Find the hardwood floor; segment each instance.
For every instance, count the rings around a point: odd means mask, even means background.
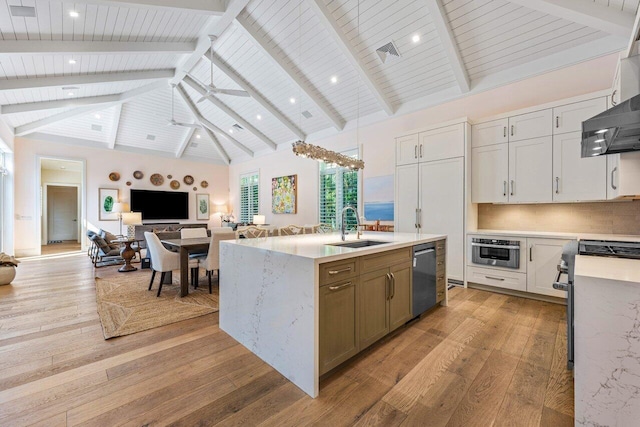
[[[319,398],[313,400],[218,328],[217,313],[107,341],[103,339],[95,301],[94,276],[105,277],[118,274],[114,266],[94,270],[87,255],[83,254],[52,259],[26,260],[20,264],[13,286],[0,286],[0,426],[60,426],[235,425],[298,426],[303,425],[468,426],[477,425],[554,426],[573,425],[573,378],[565,368],[565,323],[563,306],[475,290],[452,289],[449,307],[437,310],[379,342],[322,381]],[[149,270],[133,273],[148,281]]]
[[[77,252],[81,251],[81,246],[79,242],[75,241],[62,241],[58,243],[50,243],[46,245],[41,245],[41,255],[49,255],[66,253]]]

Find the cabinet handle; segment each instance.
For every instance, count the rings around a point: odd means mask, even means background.
[[[442,265],[444,265],[444,262],[442,261],[441,261],[437,262],[438,267],[439,266]]]
[[[511,136],[514,136],[514,125],[511,125]]]
[[[438,276],[437,279],[437,280],[441,280],[444,279],[444,275],[440,275],[442,276]]]
[[[391,289],[390,291],[391,284],[391,275],[392,274],[388,273],[386,275],[387,281],[386,279],[385,294],[385,299],[388,300],[391,298]]]
[[[529,261],[532,262],[533,262],[532,251],[533,253],[533,246],[532,244],[529,248]]]
[[[556,128],[559,128],[559,116],[556,116],[555,120],[556,122]]]
[[[510,195],[513,196],[514,194],[514,180],[512,180],[510,181],[511,189]]]
[[[617,165],[616,168],[615,166],[611,172],[611,185],[612,189],[617,190],[617,186],[614,185],[614,174],[617,170]]]
[[[341,285],[333,286],[329,286],[329,290],[333,291],[341,289],[347,287],[352,286],[352,282],[347,282]]]
[[[507,180],[503,181],[503,197],[506,197],[507,195],[507,181],[505,181]]]
[[[415,210],[415,227],[417,231],[419,227],[419,210],[417,207]]]
[[[391,279],[391,288],[392,286],[391,294],[389,298],[389,299],[393,299],[395,295],[395,275],[392,273],[390,273]]]
[[[559,183],[560,179],[559,177],[555,177],[556,184],[556,188],[555,193],[558,194],[559,194]]]
[[[423,144],[420,144],[419,155],[420,158],[424,157],[423,156]]]
[[[437,292],[437,296],[443,296],[444,294],[444,292]]]
[[[501,278],[489,276],[485,276],[485,278],[493,280],[502,281],[506,280],[503,278]]]
[[[505,125],[503,128],[503,137],[506,138],[507,136],[507,128]]]
[[[417,159],[418,157],[418,147],[416,144],[414,147],[414,158]]]
[[[436,248],[439,250],[444,250],[444,245],[438,245]]]
[[[613,91],[611,96],[611,100],[612,106],[614,106],[618,104],[614,99],[617,92],[617,89]]]
[[[328,274],[331,275],[335,275],[337,274],[351,271],[352,268],[350,267],[345,268],[340,270],[329,270]]]

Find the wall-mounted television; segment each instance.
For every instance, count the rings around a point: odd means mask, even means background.
[[[130,207],[132,212],[142,212],[142,220],[150,220],[189,219],[189,193],[185,192],[144,190],[130,189]]]

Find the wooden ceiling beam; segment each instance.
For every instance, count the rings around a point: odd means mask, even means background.
[[[188,54],[192,53],[196,46],[196,42],[131,42],[97,41],[63,41],[41,40],[0,40],[0,58],[7,56],[42,55],[103,54]]]
[[[112,130],[108,140],[108,148],[113,149],[115,148],[117,135],[118,133],[120,120],[122,112],[122,104],[118,104],[115,109],[112,125]]]
[[[381,88],[368,71],[366,66],[360,58],[358,53],[340,27],[332,16],[323,0],[306,0],[315,12],[321,23],[326,29],[348,61],[358,74],[361,80],[373,95],[387,115],[393,115],[394,109],[391,103],[385,96]]]
[[[244,32],[254,43],[270,61],[273,65],[292,81],[316,106],[333,127],[340,131],[345,127],[345,121],[335,113],[331,109],[328,103],[317,95],[315,89],[301,77],[301,73],[291,63],[284,60],[284,58],[280,58],[274,47],[269,45],[266,41],[251,24],[246,17],[238,16],[236,20],[240,27]]]
[[[192,137],[196,130],[196,128],[187,128],[187,131],[183,140],[180,145],[176,151],[175,156],[177,158],[181,158],[183,155]]]

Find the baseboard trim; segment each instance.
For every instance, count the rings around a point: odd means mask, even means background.
[[[513,290],[485,285],[469,282],[467,284],[468,288],[470,288],[503,294],[531,299],[553,303],[562,305],[566,305],[566,299],[562,298],[555,297]]]

